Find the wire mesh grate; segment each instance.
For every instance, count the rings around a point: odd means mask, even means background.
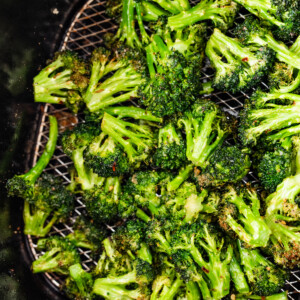
[[[61,50],[71,50],[76,51],[81,55],[85,57],[91,54],[92,51],[103,43],[102,35],[108,32],[115,32],[117,27],[112,20],[105,15],[105,1],[97,0],[89,0],[80,10],[74,18],[66,34],[61,46]],[[41,113],[41,122],[36,141],[36,145],[32,160],[33,166],[41,154],[48,139],[49,128],[48,115],[55,115],[58,120],[60,132],[75,125],[77,123],[82,122],[81,115],[74,116],[65,108],[55,106],[46,104]],[[243,106],[244,99],[250,97],[246,94],[242,93],[235,95],[223,92],[215,92],[209,97],[224,108],[224,110],[236,117]],[[62,178],[65,184],[71,183],[68,170],[72,167],[73,163],[63,152],[60,146],[58,146],[48,166],[45,171],[50,172]],[[63,237],[67,235],[73,231],[72,227],[77,217],[82,214],[85,207],[82,201],[81,197],[77,197],[74,213],[68,223],[58,224],[53,227],[50,235],[59,235]],[[288,299],[300,299],[300,270],[296,270],[291,272],[290,280],[286,282],[284,289],[289,291]],[[79,249],[83,267],[88,270],[97,263],[93,258],[90,250]],[[43,274],[53,288],[59,289],[63,283],[64,279],[52,273]],[[44,253],[37,251],[37,238],[27,236],[31,252],[34,260]],[[204,65],[202,81],[207,81],[212,77],[213,73],[207,60]],[[245,181],[254,183],[258,181],[253,174],[249,173]],[[245,18],[246,14],[240,13],[236,21],[239,23]],[[191,1],[193,4],[199,1]],[[267,86],[264,82],[263,85]]]

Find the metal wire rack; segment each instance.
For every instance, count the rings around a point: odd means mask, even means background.
[[[117,27],[105,14],[105,1],[97,0],[89,0],[80,10],[74,18],[62,42],[60,50],[74,50],[84,57],[90,55],[93,50],[102,44],[102,37],[105,32],[115,32]],[[40,119],[41,121],[36,140],[36,145],[32,160],[33,166],[42,153],[45,145],[47,143],[49,130],[48,115],[54,115],[58,118],[60,132],[82,121],[80,115],[75,116],[70,113],[68,109],[46,104],[41,112]],[[210,98],[222,106],[225,111],[237,117],[245,99],[249,97],[247,94],[243,93],[237,95],[221,92],[215,92]],[[53,173],[63,179],[65,184],[70,183],[68,169],[72,166],[72,162],[62,151],[61,147],[58,146],[50,163],[45,171]],[[72,232],[72,225],[74,224],[76,217],[82,214],[84,207],[80,197],[77,197],[76,207],[73,216],[68,223],[54,225],[49,235],[57,234],[64,237]],[[284,289],[289,291],[288,299],[300,299],[300,270],[291,271],[291,276]],[[88,270],[97,263],[91,256],[91,250],[79,249],[83,267]],[[59,289],[64,279],[52,273],[46,273],[45,276],[49,284],[55,289]],[[27,235],[28,242],[33,259],[36,259],[43,253],[38,251],[36,247],[37,239]],[[203,69],[203,77],[201,80],[206,81],[212,76],[213,72],[208,63],[206,63]],[[254,183],[258,181],[251,172],[244,181]],[[246,14],[240,13],[237,19],[237,23],[245,18]],[[268,86],[263,81],[262,85]],[[191,1],[193,4],[199,1]]]

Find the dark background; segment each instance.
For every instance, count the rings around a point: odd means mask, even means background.
[[[76,0],[32,0],[28,1],[20,0],[0,0],[0,7],[0,149],[0,299],[10,300],[37,299],[59,299],[59,295],[44,287],[43,276],[31,274],[28,255],[22,234],[22,203],[20,199],[7,198],[5,187],[5,181],[15,173],[23,173],[28,167],[29,163],[28,159],[32,146],[35,129],[35,120],[39,106],[33,102],[32,85],[32,78],[59,47],[64,33],[76,11],[86,1]]]

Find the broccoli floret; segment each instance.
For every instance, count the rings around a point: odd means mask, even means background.
[[[140,121],[140,123],[136,124],[131,122],[118,119],[114,117],[107,113],[104,113],[104,116],[102,120],[101,127],[102,131],[108,135],[117,143],[122,147],[124,151],[127,155],[129,162],[134,168],[138,168],[143,160],[144,161],[148,158],[150,150],[154,147],[154,142],[153,131],[151,127],[144,122]]]
[[[269,30],[269,29],[260,26],[259,22],[255,19],[251,17],[247,17],[244,23],[237,25],[235,29],[235,34],[237,37],[243,44],[248,45],[254,49],[260,49],[266,47],[272,49],[276,54],[277,59],[282,62],[284,62],[293,67],[300,70],[300,60],[299,56],[288,48],[284,43],[276,41]]]
[[[262,185],[267,191],[272,193],[275,192],[277,186],[287,177],[292,175],[293,167],[292,169],[293,161],[292,144],[290,138],[286,138],[277,143],[271,148],[267,150],[263,150],[263,154],[258,154],[256,158],[257,162],[257,166],[254,164],[256,168],[258,176],[260,180]]]
[[[34,190],[34,184],[48,164],[54,153],[56,145],[58,133],[58,129],[57,120],[54,116],[49,116],[50,127],[48,140],[42,155],[38,160],[36,164],[31,170],[24,174],[20,175],[16,175],[12,178],[7,181],[6,187],[8,191],[8,196],[13,196],[20,197],[26,200],[31,200]]]
[[[209,20],[213,22],[214,26],[220,29],[225,31],[232,26],[234,19],[239,8],[238,4],[236,2],[229,0],[215,0],[217,1],[210,0],[202,1],[193,7],[186,11],[182,11],[174,16],[170,16],[168,19],[168,24],[172,29],[176,29],[183,28],[187,26],[191,25],[200,21],[207,21]]]
[[[176,130],[174,124],[170,123],[165,126],[159,130],[158,137],[158,147],[155,152],[153,156],[153,161],[155,166],[160,167],[167,170],[171,170],[180,168],[184,164],[186,160],[186,151],[185,142],[180,132]]]
[[[137,90],[138,86],[145,82],[145,63],[142,54],[138,51],[123,47],[122,47],[114,51],[114,54],[103,48],[99,48],[94,51],[91,58],[91,74],[90,81],[84,96],[84,100],[89,111],[92,112],[98,111],[106,107],[129,100],[131,98],[137,96]],[[109,75],[103,81],[103,77],[110,72],[115,72],[111,75]],[[120,96],[120,92],[124,92]]]
[[[76,220],[73,227],[73,232],[69,234],[66,238],[68,239],[78,247],[86,248],[95,251],[99,250],[101,246],[102,241],[108,236],[108,231],[106,227],[102,226],[98,226],[94,224],[93,220],[83,216],[79,216]]]
[[[188,28],[186,33],[184,31],[173,39],[174,34],[167,31],[161,37],[159,33],[152,36],[152,42],[146,48],[148,70],[150,75],[150,80],[139,88],[140,103],[146,106],[154,115],[162,117],[186,110],[192,102],[194,102],[202,88],[202,84],[199,79],[201,70],[201,64],[203,57],[202,53],[194,51],[195,49],[203,47],[203,42],[197,42],[198,40],[203,41],[198,36],[203,34],[203,27],[195,26],[192,28]]]
[[[33,273],[48,272],[54,272],[63,275],[68,275],[69,271],[69,267],[80,262],[80,257],[74,244],[67,239],[57,236],[53,236],[43,239],[39,239],[37,245],[37,249],[46,252],[32,263],[32,267]]]
[[[94,282],[91,274],[85,271],[79,263],[73,265],[69,267],[69,275],[66,280],[63,286],[63,289],[69,298],[72,298],[78,300],[91,300],[94,298],[92,294],[93,282]]]
[[[222,237],[222,233],[213,224],[201,223],[197,224],[195,223],[191,225],[186,225],[180,228],[171,235],[171,241],[172,251],[176,253],[176,249],[189,251],[194,260],[200,267],[207,282],[200,283],[200,290],[210,294],[211,292],[211,299],[220,299],[230,293],[230,281],[229,266],[232,256],[233,249],[231,245],[227,245]]]
[[[232,186],[228,186],[227,190],[224,195],[225,203],[219,215],[219,225],[226,231],[234,231],[235,233],[247,246],[252,248],[257,247],[264,247],[267,245],[270,235],[270,230],[263,219],[260,215],[260,202],[257,193],[254,189],[246,188],[241,188],[239,192]]]
[[[34,96],[35,102],[43,102],[57,104],[63,104],[76,113],[82,108],[83,104],[82,96],[88,84],[88,78],[89,72],[85,62],[78,57],[76,53],[69,51],[56,53],[53,59],[39,74],[34,77]]]
[[[215,150],[218,145],[221,145],[228,132],[222,128],[223,122],[225,116],[221,111],[218,106],[211,101],[205,100],[199,100],[197,103],[193,104],[189,110],[185,112],[182,118],[180,118],[178,122],[179,126],[185,126],[186,144],[187,149],[186,154],[187,159],[191,161],[195,166],[204,167],[209,163],[209,158]]]
[[[289,1],[281,0],[236,0],[236,2],[244,6],[247,10],[261,19],[270,23],[274,27],[272,31],[280,39],[289,41],[293,36],[298,36],[300,33],[300,25],[299,21],[300,13],[300,8],[299,1],[295,0],[287,0]]]
[[[97,136],[100,134],[100,127],[98,124],[90,123],[81,123],[83,124],[76,125],[73,129],[69,129],[63,132],[61,138],[61,142],[62,148],[65,154],[69,156],[72,160],[74,164],[77,173],[77,177],[75,179],[76,183],[80,184],[83,190],[87,190],[92,189],[94,185],[98,185],[103,183],[103,178],[94,173],[90,168],[88,168],[84,159],[84,151],[93,140]]]
[[[119,177],[109,177],[104,179],[103,186],[96,186],[91,189],[86,191],[83,195],[86,208],[88,212],[91,217],[96,223],[101,224],[106,223],[111,224],[119,218],[118,206],[119,198],[121,191],[121,183]]]
[[[24,223],[24,233],[40,237],[44,237],[51,229],[54,223],[64,221],[69,217],[74,207],[75,198],[67,188],[63,185],[63,181],[61,179],[49,174],[44,173],[36,182],[32,191],[32,195],[30,199],[25,199],[23,215]]]
[[[284,285],[287,278],[288,280],[288,272],[270,262],[270,261],[260,254],[259,250],[255,249],[248,249],[241,246],[241,242],[238,240],[239,252],[240,256],[241,264],[248,280],[251,290],[254,295],[266,296],[274,294],[279,292]]]
[[[273,64],[274,56],[273,50],[271,50],[263,45],[257,49],[250,46],[244,46],[237,40],[224,35],[220,30],[215,29],[206,46],[206,53],[216,71],[215,77],[213,81],[213,87],[222,91],[229,91],[235,93],[241,91],[245,91],[257,86]]]
[[[195,181],[199,187],[212,186],[218,186],[223,185],[227,183],[234,183],[242,179],[249,171],[251,163],[248,153],[250,151],[247,149],[240,149],[237,145],[231,146],[222,145],[215,150],[209,159],[209,164],[202,170],[198,168],[194,169],[194,176]]]
[[[266,136],[267,139],[275,141],[293,134],[299,130],[298,126],[293,126],[299,124],[298,120],[300,103],[300,96],[295,94],[287,93],[264,93],[259,90],[253,94],[251,98],[252,103],[246,106],[241,113],[241,116],[239,130],[239,136],[244,145],[251,144],[256,144],[259,137]]]

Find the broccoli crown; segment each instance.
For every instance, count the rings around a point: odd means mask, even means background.
[[[193,7],[186,11],[181,12],[175,15],[168,18],[168,25],[173,29],[179,29],[193,24],[200,21],[206,21],[211,20],[215,27],[225,31],[232,25],[237,12],[238,12],[239,7],[237,3],[233,1],[229,0],[219,0],[215,1],[211,0],[202,1]]]
[[[64,153],[68,155],[71,159],[73,154],[76,150],[87,147],[92,141],[95,137],[99,135],[101,131],[99,127],[100,126],[95,124],[97,123],[82,123],[77,125],[73,128],[72,129],[68,129],[61,134],[60,140]]]
[[[68,235],[67,238],[71,241],[78,247],[86,248],[95,251],[100,249],[102,241],[108,236],[108,231],[106,227],[102,226],[98,226],[94,224],[93,220],[90,219],[81,215],[81,216],[77,218],[74,224],[73,229],[74,227],[74,232]]]
[[[82,95],[88,84],[88,79],[89,71],[85,62],[78,57],[76,53],[69,51],[57,52],[53,59],[39,74],[34,77],[34,96],[36,102],[45,102],[57,104],[64,104],[76,114],[83,104]]]
[[[300,99],[299,95],[288,93],[282,93],[278,92],[272,93],[264,93],[258,90],[251,99],[252,103],[248,104],[241,113],[239,129],[239,135],[243,144],[256,144],[259,137],[264,136],[268,139],[276,141],[287,136],[291,135],[287,130],[294,129],[293,125],[298,124],[297,118],[298,114]]]
[[[292,146],[289,138],[285,138],[283,142],[276,143],[273,148],[266,151],[261,155],[259,155],[256,170],[257,168],[257,174],[260,180],[263,187],[268,191],[272,193],[275,192],[277,186],[287,177],[292,175],[292,165],[293,161]]]
[[[37,245],[37,249],[46,252],[32,263],[32,267],[33,273],[46,272],[53,272],[58,273],[64,275],[68,275],[68,268],[73,265],[80,262],[80,257],[74,244],[67,239],[60,237],[56,236],[52,236],[44,239],[39,239]]]
[[[202,172],[199,168],[194,168],[194,178],[196,182],[199,187],[212,186],[218,186],[223,185],[227,183],[233,183],[238,181],[242,179],[248,172],[250,168],[251,162],[248,153],[248,149],[241,149],[237,146],[223,146],[217,148],[209,158],[209,164],[204,168]]]
[[[112,51],[112,52],[103,48],[94,49],[91,59],[91,75],[88,87],[84,96],[84,100],[89,111],[92,112],[96,112],[106,107],[129,100],[131,97],[135,97],[137,95],[136,90],[138,86],[144,82],[145,70],[145,63],[143,55],[138,51],[121,46],[120,46]],[[108,73],[112,73],[109,76]],[[106,74],[107,76],[103,79]]]
[[[237,2],[242,5],[249,11],[261,19],[270,23],[274,27],[273,30],[274,34],[280,39],[285,40],[290,40],[294,36],[298,36],[300,32],[299,29],[299,21],[300,9],[299,2],[295,0],[286,1],[278,0],[257,1],[257,2],[252,1],[248,0],[237,0]]]
[[[66,280],[64,284],[63,289],[67,295],[67,296],[71,298],[75,298],[77,300],[92,300],[93,296],[91,295],[93,284],[93,279],[91,274],[86,272],[79,263],[73,265],[69,267],[69,275]]]
[[[215,151],[216,147],[222,143],[227,133],[222,127],[225,116],[221,111],[218,106],[211,101],[205,100],[199,100],[194,104],[193,104],[189,110],[184,113],[183,117],[179,119],[178,124],[185,126],[186,144],[187,149],[186,154],[187,159],[197,166],[203,167],[207,165],[210,155]]]
[[[153,131],[150,125],[145,122],[141,121],[137,124],[132,122],[121,120],[114,117],[107,113],[105,113],[102,121],[101,126],[102,131],[108,135],[117,143],[122,147],[124,151],[127,155],[129,162],[137,169],[140,165],[141,161],[145,161],[148,157],[150,152],[154,146]]]
[[[224,91],[230,91],[234,93],[251,89],[259,84],[272,65],[275,57],[273,50],[263,46],[253,50],[253,47],[248,47],[243,45],[237,40],[224,35],[220,30],[215,29],[206,46],[206,53],[216,71],[216,75],[214,79],[213,86],[218,89]]]
[[[106,223],[110,224],[118,219],[118,206],[119,196],[121,192],[120,182],[120,178],[116,177],[107,177],[102,186],[97,186],[85,192],[84,197],[86,208],[89,214],[93,220],[97,223],[101,224]]]
[[[145,106],[155,115],[161,117],[170,115],[186,110],[189,106],[196,98],[202,86],[199,80],[201,62],[203,57],[202,53],[196,53],[193,55],[188,55],[190,47],[194,47],[188,39],[178,39],[174,42],[170,37],[170,41],[164,40],[156,33],[152,38],[152,42],[146,47],[147,63],[150,76],[150,81],[139,88],[140,103]],[[167,45],[169,41],[170,46]]]
[[[155,166],[160,167],[167,170],[171,170],[180,168],[186,160],[186,149],[185,142],[180,132],[176,131],[175,127],[171,122],[159,130],[158,137],[158,147],[155,152],[153,156],[153,161]]]
[[[225,201],[224,206],[219,216],[219,225],[226,231],[234,231],[237,236],[250,248],[260,247],[264,247],[267,245],[270,235],[270,230],[263,219],[260,215],[260,201],[255,190],[248,188],[241,188],[238,192],[233,186],[229,186],[224,196]]]
[[[256,249],[253,250],[242,247],[239,241],[239,249],[241,264],[247,277],[252,293],[256,295],[265,296],[272,295],[279,292],[284,285],[287,278],[288,280],[288,272],[277,266],[272,263],[260,254],[260,252]]]
[[[100,176],[104,177],[119,176],[129,172],[130,168],[130,165],[127,157],[120,146],[116,144],[112,138],[107,136],[103,132],[100,135],[93,139],[88,148],[85,149],[84,155],[86,162],[87,167],[91,169]]]

